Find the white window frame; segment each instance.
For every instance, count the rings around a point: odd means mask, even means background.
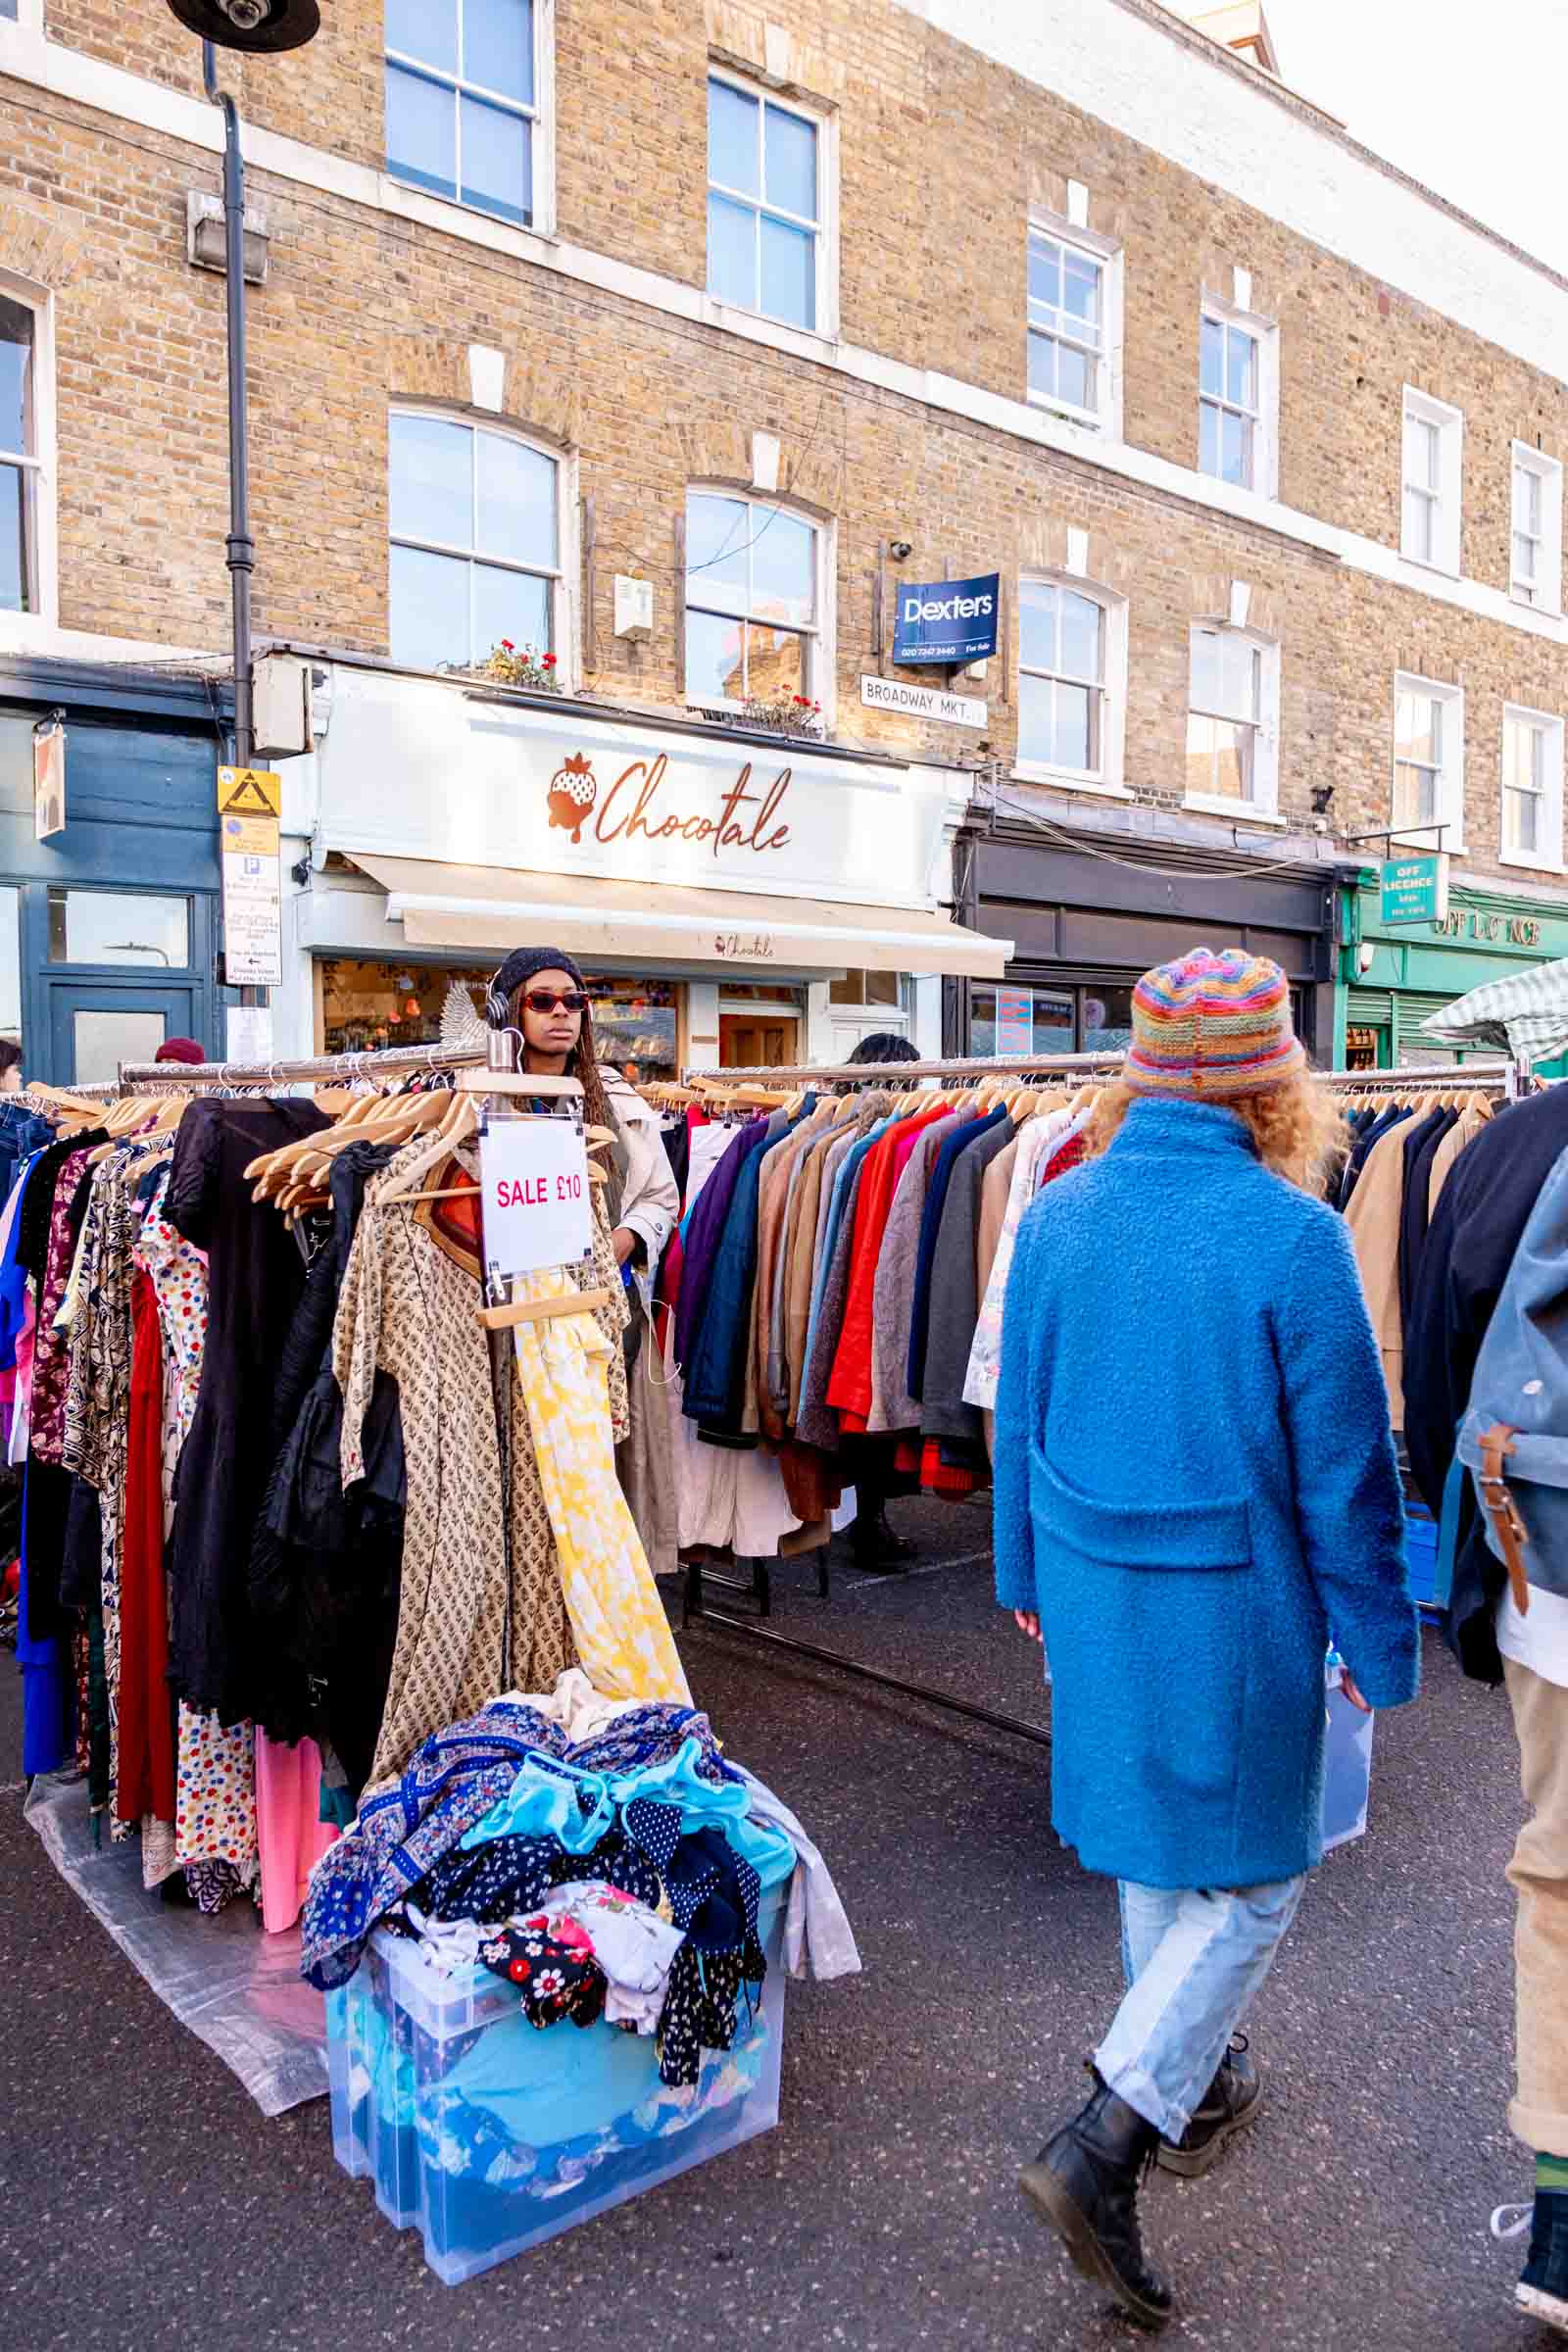
[[[580,576],[578,472],[576,452],[569,452],[500,417],[439,403],[395,398],[388,406],[387,478],[389,502],[387,551],[398,544],[474,564],[484,563],[549,581],[553,645],[563,693],[575,692],[580,670],[574,584]],[[530,449],[556,466],[558,562],[555,568],[508,562],[507,559],[451,544],[395,535],[390,526],[391,422],[396,416],[426,416],[462,425],[475,435],[484,432]],[[483,661],[489,650],[470,647],[473,661]]]
[[[53,295],[48,288],[0,270],[0,292],[28,311],[33,318],[32,396],[35,449],[28,454],[6,452],[8,466],[19,462],[32,479],[35,611],[0,613],[0,627],[24,637],[55,627],[59,612],[57,398]]]
[[[766,513],[778,511],[812,531],[815,562],[813,587],[816,617],[815,628],[802,632],[807,641],[807,693],[820,706],[817,715],[824,733],[831,734],[836,722],[837,641],[834,587],[836,580],[836,523],[779,496],[744,489],[732,483],[700,480],[686,483],[682,507],[683,517],[692,497],[716,497]],[[739,714],[740,704],[705,704],[693,701],[686,688],[686,628],[692,605],[688,592],[689,557],[684,559],[679,586],[682,610],[680,699],[687,711],[698,714],[719,710],[726,717]],[[715,606],[699,606],[699,610],[766,624],[759,615],[730,613]]]
[[[556,178],[555,0],[534,0],[533,107],[448,74],[390,47],[382,40],[383,94],[382,99],[383,156],[385,160],[385,68],[392,64],[454,93],[457,121],[455,153],[461,192],[461,110],[455,93],[467,93],[530,122],[532,174],[530,220],[526,223],[510,222],[503,215],[467,201],[460,193],[450,197],[393,172],[389,160],[382,161],[386,177],[393,185],[434,203],[450,205],[458,211],[495,220],[525,235],[551,236],[555,233]],[[463,0],[456,0],[460,25],[460,54]]]
[[[1561,874],[1565,869],[1563,841],[1564,721],[1559,715],[1509,703],[1504,706],[1502,734],[1499,745],[1498,862],[1517,867]],[[1555,853],[1510,850],[1506,845],[1506,737],[1510,721],[1538,729],[1544,735],[1544,809],[1543,818],[1545,840],[1555,846]]]
[[[1252,480],[1247,487],[1253,495],[1275,503],[1278,498],[1279,468],[1279,324],[1204,290],[1200,305],[1199,432],[1197,466],[1201,479],[1222,481],[1222,477],[1201,471],[1201,410],[1213,400],[1201,390],[1200,355],[1202,322],[1206,320],[1250,334],[1257,344],[1257,406],[1254,418]],[[1227,400],[1216,403],[1223,413],[1243,413]]]
[[[1423,568],[1458,578],[1461,569],[1463,412],[1407,384],[1403,388],[1401,410],[1398,528],[1401,559]],[[1406,463],[1406,426],[1416,420],[1438,430],[1439,481],[1436,492],[1437,513],[1433,555],[1419,554],[1409,543],[1405,528],[1406,489],[1422,493],[1426,486],[1408,482]]]
[[[1394,819],[1396,747],[1396,703],[1400,694],[1430,698],[1444,704],[1446,712],[1443,729],[1444,750],[1435,819],[1448,827],[1441,836],[1429,828],[1394,829],[1390,839],[1416,852],[1443,852],[1455,856],[1464,854],[1465,771],[1465,696],[1462,687],[1400,670],[1395,674],[1390,736],[1390,816]]]
[[[1512,470],[1510,496],[1509,560],[1510,594],[1513,600],[1537,612],[1558,616],[1562,610],[1563,470],[1561,463],[1528,444],[1515,440],[1512,446]],[[1541,512],[1537,574],[1533,581],[1521,576],[1516,566],[1517,499],[1520,475],[1533,476],[1540,484]]]
[[[1123,438],[1124,250],[1119,244],[1046,209],[1031,206],[1027,216],[1025,257],[1025,396],[1029,405],[1085,426],[1110,440],[1119,442]],[[1027,270],[1029,241],[1037,234],[1048,237],[1097,263],[1102,272],[1102,338],[1097,372],[1097,402],[1088,410],[1034,388],[1029,383],[1028,345],[1034,330],[1028,319]]]
[[[817,182],[815,324],[805,328],[753,306],[733,304],[710,291],[707,282],[707,199],[713,191],[760,214],[774,210],[780,219],[802,227],[812,224],[710,177],[710,160],[705,152],[704,194],[704,299],[710,318],[719,325],[736,316],[763,320],[776,333],[826,341],[839,339],[839,183],[838,118],[835,110],[796,93],[786,98],[761,78],[754,78],[709,58],[704,78],[704,136],[707,143],[707,85],[715,81],[733,88],[764,109],[769,105],[810,123],[816,136]]]
[[[1278,642],[1251,630],[1215,620],[1194,621],[1189,633],[1187,716],[1196,714],[1192,695],[1192,644],[1199,634],[1212,634],[1235,640],[1259,656],[1258,682],[1258,713],[1253,733],[1251,797],[1246,799],[1186,791],[1183,807],[1239,820],[1283,823],[1278,811],[1280,725],[1281,650]],[[1220,718],[1223,713],[1200,713]]]
[[[1022,663],[1022,588],[1027,584],[1043,584],[1076,593],[1101,606],[1104,622],[1100,772],[1089,773],[1016,756],[1011,773],[1015,781],[1048,784],[1105,799],[1130,800],[1133,796],[1125,785],[1125,760],[1129,635],[1127,598],[1102,582],[1062,569],[1032,567],[1020,576],[1014,627],[1015,694],[1021,726],[1022,681],[1027,672]]]

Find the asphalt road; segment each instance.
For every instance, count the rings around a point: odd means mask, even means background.
[[[706,1630],[682,1638],[690,1679],[730,1747],[792,1802],[833,1865],[866,1962],[858,1980],[790,1988],[781,2127],[731,2155],[453,2291],[332,2161],[325,2099],[267,2122],[218,2060],[176,2025],[53,1870],[22,1813],[19,1677],[0,1669],[0,2346],[147,2352],[437,2346],[463,2352],[672,2352],[682,2346],[1042,2352],[1142,2341],[1076,2277],[1017,2197],[1014,2169],[1082,2091],[1080,2067],[1116,2000],[1114,1895],[1056,1846],[1049,1830],[1043,1751]],[[1377,1725],[1371,1835],[1324,1864],[1252,2022],[1267,2112],[1203,2183],[1155,2179],[1145,2199],[1148,2239],[1175,2276],[1183,2315],[1164,2340],[1185,2347],[1498,2352],[1544,2343],[1510,2303],[1519,2255],[1487,2237],[1492,2206],[1528,2195],[1528,2161],[1504,2131],[1511,2032],[1510,1898],[1501,1877],[1520,1812],[1506,1702],[1463,1682],[1430,1635],[1422,1699]],[[806,1567],[778,1573],[775,1625],[990,1705],[1049,1720],[1032,1651],[990,1607],[985,1510],[919,1502],[895,1508],[923,1544],[917,1574],[877,1582],[839,1568],[825,1607]]]

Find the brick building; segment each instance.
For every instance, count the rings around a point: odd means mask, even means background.
[[[1115,1040],[1132,973],[1196,937],[1247,936],[1288,964],[1318,1054],[1394,1055],[1431,1004],[1568,945],[1563,801],[1562,472],[1568,283],[1375,159],[1267,71],[1231,7],[1223,42],[1150,0],[799,0],[784,22],[739,0],[329,1],[318,39],[287,57],[220,61],[243,112],[255,267],[249,309],[257,632],[308,665],[315,749],[270,733],[285,783],[285,980],[273,1003],[278,1051],[427,1036],[449,973],[481,971],[517,937],[561,937],[602,974],[612,1036],[646,1064],[835,1054],[871,1025],[984,1052]],[[185,824],[77,837],[130,749],[185,778],[217,755],[227,628],[223,278],[191,256],[218,188],[221,119],[201,95],[199,50],[159,0],[0,0],[0,789],[19,836],[0,883],[18,895],[17,1008],[33,1063],[137,1045],[148,1022],[221,1036],[209,963],[215,850]],[[998,651],[959,675],[893,662],[902,589],[998,574]],[[1455,853],[1446,928],[1383,932],[1356,877],[1379,826]],[[26,739],[49,709],[67,712],[68,823],[34,844]],[[464,675],[503,638],[552,659],[547,692]],[[156,944],[122,912],[84,897],[116,874],[145,894]],[[821,738],[780,746],[766,719],[817,704]],[[299,678],[274,662],[270,712]]]

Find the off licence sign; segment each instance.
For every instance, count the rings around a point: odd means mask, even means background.
[[[573,1122],[564,1117],[492,1118],[480,1140],[483,1253],[486,1266],[496,1265],[504,1278],[574,1262],[585,1256],[592,1244],[592,1213],[585,1140]]]
[[[1442,922],[1447,911],[1447,858],[1439,853],[1388,859],[1382,866],[1381,920],[1384,925]]]

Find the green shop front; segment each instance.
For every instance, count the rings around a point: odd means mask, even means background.
[[[1515,893],[1452,885],[1446,911],[1394,920],[1376,868],[1344,886],[1335,999],[1334,1067],[1375,1069],[1414,1063],[1441,1065],[1475,1057],[1424,1034],[1425,1019],[1482,984],[1568,956],[1568,903],[1531,900]],[[1494,1056],[1495,1048],[1474,1050]]]

